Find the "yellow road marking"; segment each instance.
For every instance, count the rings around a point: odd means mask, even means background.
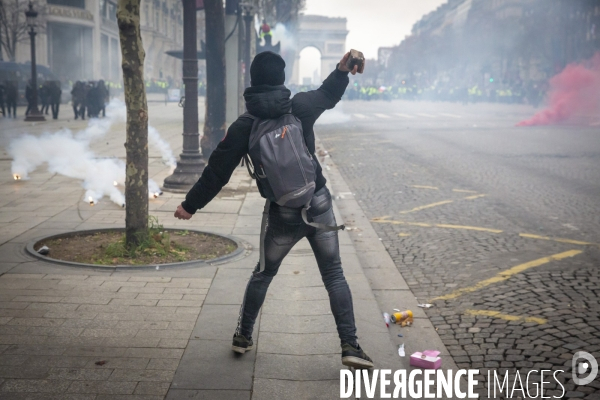
[[[428,227],[432,227],[432,224],[413,222],[398,221],[385,219],[389,217],[383,217],[381,218],[375,218],[371,220],[372,222],[381,223],[387,223],[395,225],[408,225],[413,226]]]
[[[472,286],[459,289],[449,294],[432,299],[432,301],[439,300],[449,300],[457,298],[464,294],[474,292],[493,284],[507,280],[514,275],[522,272],[528,269],[536,267],[554,261],[574,256],[583,252],[579,250],[572,250],[560,253],[521,264],[499,273],[493,277],[479,282]]]
[[[370,221],[380,223],[387,223],[397,225],[404,225],[424,227],[435,227],[453,229],[461,229],[468,230],[481,231],[493,233],[501,233],[504,231],[495,229],[479,227],[444,224],[432,224],[416,222],[408,222],[404,221],[388,220],[389,217],[385,217],[375,218]]]
[[[470,196],[463,198],[466,199],[470,200],[474,199],[481,198],[486,196],[486,194],[479,194],[477,195]]]
[[[495,229],[469,226],[451,225],[447,224],[436,224],[433,226],[443,228],[458,229],[471,230],[488,232],[493,233],[501,233],[504,231]]]
[[[542,236],[534,235],[535,234],[520,233],[519,236],[526,238],[545,240],[558,242],[565,243],[580,245],[594,245],[594,243],[587,242],[568,239],[560,238],[554,238]]]
[[[511,321],[517,321],[532,322],[540,324],[547,324],[547,319],[536,317],[527,317],[504,314],[497,311],[483,310],[466,310],[464,314],[475,316],[483,316]]]
[[[452,189],[453,192],[466,193],[477,193],[477,191],[468,190],[456,189]]]
[[[438,187],[429,186],[417,185],[411,185],[411,187],[421,189],[425,189],[438,190]]]
[[[389,216],[380,216],[382,217],[377,217],[372,219],[373,222],[382,222],[388,219],[389,218],[391,217]]]
[[[411,235],[408,233],[399,233],[398,236],[401,237],[407,237]]]
[[[401,210],[400,214],[405,214],[422,210],[446,204],[452,203],[454,201],[450,200],[445,200],[447,201],[443,201],[426,205],[417,207],[410,210],[402,211]]]

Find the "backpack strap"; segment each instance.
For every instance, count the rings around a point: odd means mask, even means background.
[[[325,231],[334,231],[343,230],[345,229],[345,225],[343,224],[339,226],[330,226],[325,224],[313,222],[309,222],[307,216],[307,212],[310,207],[310,205],[306,205],[306,206],[302,208],[301,213],[302,218],[305,224]]]
[[[246,154],[243,156],[242,165],[245,163],[246,166],[249,174],[252,178],[252,179],[256,180],[257,178],[255,172],[254,167],[251,163],[251,162],[247,154]],[[252,170],[250,166],[252,165]]]
[[[255,172],[254,166],[252,164],[247,154],[246,153],[243,157],[242,162],[242,166],[245,164],[247,168],[249,174],[255,181],[257,178]],[[253,120],[253,126],[254,128],[254,123],[259,119],[257,118],[248,112],[243,113],[240,117],[245,117],[249,118]]]

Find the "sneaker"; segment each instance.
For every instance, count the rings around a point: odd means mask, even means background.
[[[353,346],[347,343],[342,343],[342,364],[346,366],[353,367],[359,369],[366,369],[371,368],[374,366],[373,362],[367,354],[360,347],[357,343],[357,347],[353,347]]]
[[[235,352],[242,354],[253,349],[253,343],[252,339],[248,339],[244,336],[240,334],[234,335],[231,349]]]

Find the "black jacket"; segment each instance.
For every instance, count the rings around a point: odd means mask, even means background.
[[[288,112],[291,108],[294,115],[300,119],[306,144],[315,159],[315,140],[313,127],[315,122],[324,111],[333,108],[341,99],[349,82],[348,73],[340,71],[336,68],[317,90],[298,93],[290,100],[291,92],[284,86],[275,86],[263,85],[247,88],[244,93],[247,109],[250,114],[261,119],[274,119]],[[248,153],[248,146],[253,120],[246,116],[242,115],[230,126],[225,137],[211,155],[209,161],[200,178],[188,193],[182,207],[188,212],[193,214],[210,202],[227,183],[244,155]],[[327,183],[323,176],[321,166],[317,164],[316,179],[316,191],[321,188]]]

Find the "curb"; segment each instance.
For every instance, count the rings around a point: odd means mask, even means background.
[[[431,322],[422,309],[417,307],[416,298],[404,279],[372,226],[363,209],[353,195],[347,196],[336,196],[339,194],[352,192],[330,156],[320,157],[319,159],[328,180],[335,206],[345,222],[351,220],[353,229],[346,231],[352,244],[355,249],[364,274],[379,307],[379,314],[375,317],[383,324],[382,311],[390,312],[393,303],[395,307],[401,306],[412,310],[415,316],[415,324],[411,330],[418,330],[418,339],[405,334],[408,346],[422,346],[422,350],[433,349],[441,351],[443,361],[442,368],[446,370],[451,369],[455,371],[458,369],[453,359],[437,333]],[[407,357],[401,359],[397,354],[397,345],[405,339],[399,339],[392,324],[388,330],[389,336],[389,341],[385,340],[377,343],[371,341],[369,346],[377,346],[381,352],[387,347],[395,355],[388,359],[397,368],[413,369],[408,364],[409,347],[407,349]],[[325,149],[321,141],[317,138],[317,149]]]
[[[253,249],[252,245],[245,241],[235,237],[211,232],[192,229],[187,229],[187,231],[206,234],[223,237],[236,243],[237,247],[232,253],[223,256],[208,260],[195,260],[163,264],[134,266],[130,265],[107,266],[94,264],[81,263],[56,259],[39,254],[34,248],[35,244],[45,239],[67,237],[77,234],[91,234],[109,231],[124,231],[125,228],[104,228],[97,229],[74,231],[46,236],[36,238],[26,244],[26,253],[38,259],[49,263],[78,268],[96,269],[105,271],[142,270],[149,270],[179,268],[204,267],[244,258],[252,253]],[[164,228],[165,231],[170,231],[181,230],[180,228]]]

